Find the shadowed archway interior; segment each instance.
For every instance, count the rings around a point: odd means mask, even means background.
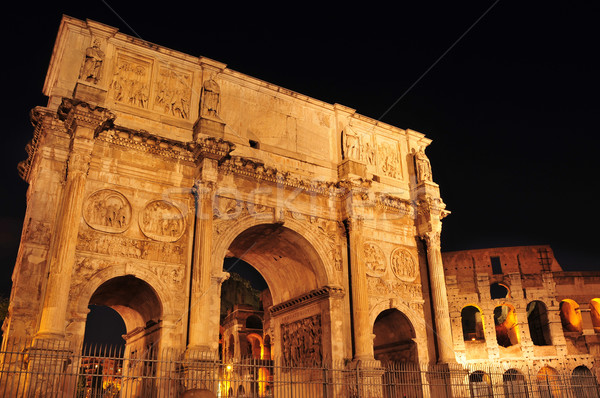
[[[273,305],[301,295],[324,285],[324,272],[318,272],[324,268],[316,251],[308,241],[298,233],[280,224],[263,224],[249,228],[234,239],[229,248],[228,256],[239,258],[251,265],[263,276],[268,285],[273,298]]]

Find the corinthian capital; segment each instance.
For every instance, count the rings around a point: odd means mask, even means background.
[[[91,155],[86,153],[71,152],[71,153],[68,159],[67,171],[67,175],[83,174],[87,174],[90,164],[91,159]]]
[[[77,127],[85,127],[91,129],[94,133],[94,137],[102,131],[111,126],[116,117],[115,114],[104,108],[96,107],[80,101],[71,99],[63,98],[62,102],[58,109],[59,118],[64,121],[67,131],[72,135],[76,134]]]
[[[201,200],[203,198],[213,196],[215,184],[209,181],[195,180],[192,190],[197,200]]]
[[[441,232],[439,231],[429,231],[431,232],[426,232],[421,235],[422,238],[426,241],[427,247],[433,248],[434,247],[438,247],[438,249],[441,245]]]

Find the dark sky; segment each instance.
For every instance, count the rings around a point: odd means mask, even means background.
[[[243,7],[229,2],[196,2],[193,10],[184,2],[162,2],[160,6],[145,2],[108,2],[117,15],[102,1],[44,2],[40,4],[16,1],[4,15],[2,28],[3,54],[3,141],[0,167],[5,179],[0,218],[1,292],[7,294],[24,216],[26,184],[19,179],[15,165],[26,156],[23,148],[33,133],[28,117],[29,109],[47,103],[41,92],[61,15],[94,20],[119,28],[123,32],[192,55],[211,57],[241,72],[327,102],[344,104],[365,115],[398,126],[423,132],[433,141],[427,152],[447,208],[453,212],[444,222],[443,250],[454,250],[511,245],[550,244],[563,268],[571,270],[600,270],[600,255],[597,249],[599,211],[596,206],[598,129],[595,118],[599,107],[598,48],[600,7],[597,2],[517,2],[513,1],[391,2],[385,6],[371,2],[332,4],[302,2],[276,6],[259,5],[254,1]]]

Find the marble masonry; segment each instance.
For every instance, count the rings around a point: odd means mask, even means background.
[[[441,254],[442,219],[448,215],[425,152],[431,142],[424,134],[379,122],[342,105],[326,103],[229,69],[227,65],[211,59],[187,55],[120,33],[117,29],[92,21],[63,17],[43,88],[49,102],[30,111],[35,130],[18,173],[29,183],[25,221],[14,274],[9,314],[3,326],[4,340],[30,337],[33,347],[43,347],[43,341],[62,341],[66,350],[81,351],[89,305],[109,306],[119,313],[126,324],[126,356],[151,346],[234,358],[244,354],[284,358],[300,364],[334,361],[390,360],[423,364],[507,361],[518,365],[574,369],[580,366],[599,374],[600,275],[563,273],[548,247],[521,248]],[[261,312],[239,303],[223,321],[220,311],[221,287],[231,274],[223,265],[226,259],[241,259],[260,272],[269,288],[261,294]],[[502,297],[489,291],[495,284],[508,290]],[[536,254],[546,252],[542,265]]]

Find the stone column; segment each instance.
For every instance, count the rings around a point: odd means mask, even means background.
[[[444,270],[442,261],[440,235],[440,231],[433,231],[422,234],[426,243],[430,282],[430,286],[433,305],[438,352],[438,362],[443,363],[448,363],[455,362],[455,356],[453,348],[453,340],[451,330],[451,326],[446,288]]]
[[[369,308],[366,270],[362,254],[362,220],[355,218],[347,219],[347,224],[349,236],[350,269],[354,338],[354,346],[355,350],[354,355],[354,360],[373,360],[373,341],[372,326],[369,321]]]
[[[210,333],[207,319],[210,315],[210,295],[212,267],[212,240],[213,218],[213,184],[199,181],[195,183],[194,191],[196,198],[196,213],[193,260],[189,330],[189,344],[188,349],[207,351],[210,345],[209,339]]]
[[[102,108],[93,108],[86,104],[64,100],[58,113],[65,117],[65,123],[71,136],[71,147],[67,165],[66,175],[48,252],[48,280],[45,293],[40,323],[35,339],[61,339],[65,337],[66,316],[72,272],[75,256],[75,250],[82,210],[84,192],[95,136],[106,124],[114,119],[114,115]]]

